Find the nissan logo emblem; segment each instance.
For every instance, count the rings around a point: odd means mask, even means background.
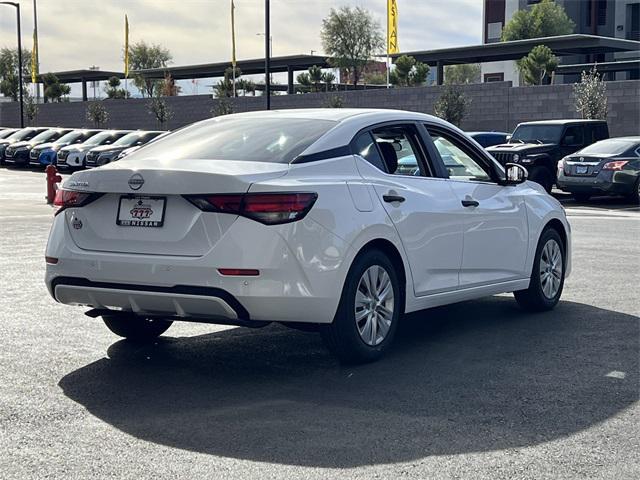
[[[132,175],[128,181],[128,183],[129,187],[133,190],[139,190],[142,186],[144,184],[144,180],[142,176],[141,175],[136,173],[137,174]]]

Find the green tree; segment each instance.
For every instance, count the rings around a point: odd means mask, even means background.
[[[148,108],[148,112],[153,115],[156,119],[160,128],[161,129],[165,129],[168,121],[173,117],[173,113],[172,109],[168,106],[166,101],[162,96],[156,95],[147,104]]]
[[[303,92],[312,92],[329,91],[332,87],[333,82],[336,80],[336,76],[331,72],[323,72],[322,68],[314,65],[308,69],[308,72],[303,72],[296,77],[296,80],[299,85],[299,90]]]
[[[455,125],[459,126],[463,118],[466,113],[469,102],[467,98],[458,87],[451,85],[446,85],[442,94],[435,103],[434,108],[435,115]]]
[[[27,91],[27,95],[24,98],[24,113],[26,118],[29,125],[34,125],[34,120],[36,119],[39,112],[39,108],[33,97]]]
[[[538,45],[532,49],[530,53],[516,63],[525,83],[529,85],[541,85],[546,77],[550,75],[557,67],[559,62],[557,58],[553,53],[551,49],[543,45]]]
[[[327,108],[343,108],[344,106],[344,101],[342,97],[338,95],[334,94],[332,94],[329,98],[325,104],[326,109]]]
[[[333,66],[346,70],[355,85],[358,83],[363,69],[372,58],[374,54],[379,53],[384,47],[384,38],[381,32],[381,27],[373,18],[369,11],[361,7],[341,7],[339,10],[331,9],[329,16],[323,20],[321,34],[322,45],[326,53],[330,55]]]
[[[209,111],[214,117],[226,115],[233,113],[233,105],[231,101],[228,97],[221,97],[216,100],[215,106]]]
[[[16,49],[5,48],[0,49],[0,92],[5,96],[17,102],[19,95],[19,89],[18,52],[17,47]],[[31,53],[27,50],[22,49],[23,96],[26,91],[25,84],[31,76]]]
[[[130,97],[130,93],[126,90],[124,88],[120,88],[121,82],[118,77],[113,76],[108,79],[107,84],[104,89],[108,99],[122,99]]]
[[[131,70],[139,70],[157,68],[165,68],[172,60],[172,56],[169,50],[157,44],[147,44],[144,40],[130,45],[129,50],[129,63]],[[153,97],[155,89],[161,84],[162,80],[146,78],[140,74],[136,74],[133,78],[134,85],[139,89],[143,96]]]
[[[233,69],[234,68],[230,67],[225,70],[223,79],[213,86],[214,94],[216,98],[229,98],[234,96],[233,89],[234,91],[233,82]],[[238,96],[238,93],[241,89],[242,82],[240,78],[242,74],[241,70],[237,66],[235,70],[236,90],[236,96]]]
[[[507,41],[555,36],[567,35],[573,33],[575,28],[575,24],[568,16],[563,7],[559,5],[552,0],[543,0],[535,5],[529,10],[519,10],[514,14],[512,18],[505,26],[502,33],[502,40]]]
[[[365,73],[364,78],[364,83],[372,85],[383,85],[387,84],[386,74],[378,72],[368,72],[370,73]]]
[[[581,75],[581,81],[573,86],[576,111],[585,119],[597,119],[606,120],[608,111],[608,103],[606,89],[606,84],[595,67],[589,72],[583,71]]]
[[[86,116],[87,120],[93,123],[96,128],[100,128],[106,124],[109,119],[109,115],[106,109],[102,103],[98,101],[94,101],[89,104],[86,111]]]
[[[445,66],[444,71],[444,82],[451,85],[458,84],[465,84],[480,83],[481,79],[481,69],[480,64],[461,64],[457,65],[453,65]]]
[[[390,74],[390,80],[391,84],[399,86],[416,86],[423,85],[426,81],[429,71],[429,66],[423,63],[418,61],[412,56],[402,55],[396,60],[394,69]]]
[[[51,73],[48,73],[44,75],[43,74],[42,79],[44,87],[44,91],[43,96],[45,101],[50,100],[54,102],[58,102],[62,101],[62,97],[70,94],[70,87],[66,84],[61,83],[55,74]]]

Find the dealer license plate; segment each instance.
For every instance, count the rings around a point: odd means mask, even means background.
[[[116,223],[120,226],[141,227],[162,227],[163,225],[166,201],[166,197],[138,196],[122,196],[120,199]]]

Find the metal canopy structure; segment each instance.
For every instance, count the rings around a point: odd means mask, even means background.
[[[139,74],[151,79],[163,79],[168,73],[175,80],[223,77],[226,69],[231,68],[231,61],[205,64],[184,66],[168,66],[166,67],[131,71],[132,75]],[[327,57],[316,55],[292,55],[288,56],[273,57],[270,60],[270,73],[288,72],[287,92],[294,93],[294,72],[305,70],[313,66],[324,68],[330,68]],[[264,58],[238,60],[237,65],[243,75],[264,74],[265,68]]]
[[[433,50],[404,52],[390,56],[395,60],[402,55],[409,55],[421,62],[437,67],[437,83],[442,85],[443,75],[443,67],[447,65],[494,62],[499,61],[517,60],[525,56],[537,45],[545,45],[551,49],[556,56],[595,54],[618,52],[640,51],[640,42],[631,40],[582,34],[569,35],[521,40]]]
[[[596,66],[598,73],[609,72],[635,72],[636,75],[640,76],[640,59],[635,59],[633,60],[624,60],[611,62],[576,64],[566,65],[559,65],[556,70],[557,73],[562,74],[580,74],[584,71],[590,71]]]
[[[88,101],[87,88],[87,82],[102,81],[107,80],[112,77],[116,77],[120,79],[124,79],[124,73],[120,72],[98,70],[85,69],[79,70],[53,72],[53,73],[61,83],[82,83],[82,95],[83,101]],[[41,83],[45,74],[39,74],[39,80]]]

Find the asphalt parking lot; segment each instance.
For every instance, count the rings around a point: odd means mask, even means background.
[[[44,174],[0,168],[0,268],[3,293],[0,297],[0,451],[0,478],[307,478],[475,478],[577,478],[632,479],[640,477],[639,334],[640,210],[615,199],[598,199],[586,207],[563,197],[574,233],[573,274],[566,284],[562,302],[555,311],[536,315],[523,314],[508,295],[422,312],[405,319],[393,350],[382,362],[358,367],[342,367],[326,352],[318,336],[275,326],[257,330],[176,323],[154,346],[132,347],[111,334],[99,321],[84,316],[81,309],[55,304],[43,285],[44,249],[53,210],[44,203]]]

